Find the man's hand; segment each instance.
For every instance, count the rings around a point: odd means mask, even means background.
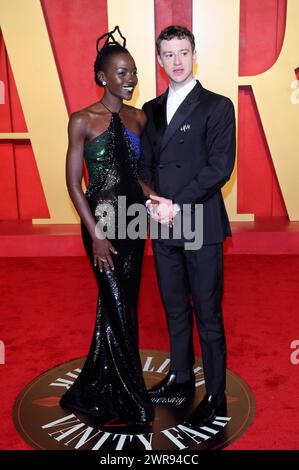
[[[152,201],[149,205],[150,214],[152,218],[160,223],[165,224],[172,226],[173,222],[174,213],[173,208],[173,204],[172,200],[162,197],[154,195],[150,195],[151,201]]]

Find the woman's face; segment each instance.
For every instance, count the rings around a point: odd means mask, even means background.
[[[110,56],[107,60],[104,71],[99,72],[99,80],[105,80],[107,84],[105,87],[111,94],[125,100],[130,100],[132,97],[134,89],[137,84],[137,69],[134,61],[132,57],[129,53],[121,52]]]

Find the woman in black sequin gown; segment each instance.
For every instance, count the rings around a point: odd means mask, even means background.
[[[60,403],[62,407],[96,417],[98,423],[125,423],[131,425],[141,425],[150,423],[153,418],[153,407],[145,387],[138,347],[137,312],[137,304],[144,245],[144,239],[122,239],[118,235],[119,227],[115,224],[116,238],[112,240],[96,237],[96,225],[99,221],[108,228],[112,221],[105,208],[108,203],[112,206],[116,214],[124,208],[119,206],[119,196],[126,196],[126,207],[133,203],[144,204],[145,196],[154,192],[137,178],[136,166],[139,150],[139,136],[145,124],[145,114],[140,110],[123,104],[123,99],[129,100],[137,83],[136,67],[133,59],[125,47],[115,42],[112,32],[107,34],[104,47],[98,51],[99,38],[97,45],[98,54],[95,63],[95,79],[97,84],[104,87],[104,95],[102,100],[72,115],[69,124],[69,145],[67,157],[67,178],[68,190],[81,219],[83,241],[98,283],[99,291],[95,328],[89,352],[81,373],[69,390],[62,397]],[[81,186],[83,167],[84,159],[88,170],[89,183],[85,195]]]

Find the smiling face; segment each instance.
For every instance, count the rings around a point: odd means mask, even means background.
[[[132,97],[134,89],[136,86],[138,81],[137,76],[137,69],[134,60],[128,52],[113,53],[107,60],[103,71],[98,72],[98,78],[102,81],[106,81],[106,91],[116,97],[126,100],[130,100]]]
[[[195,61],[196,55],[195,51],[192,51],[192,47],[188,38],[177,39],[179,38],[174,38],[170,40],[162,40],[160,44],[160,51],[158,58],[159,63],[164,69],[170,81],[171,86],[175,89],[181,88],[193,78],[193,65]]]

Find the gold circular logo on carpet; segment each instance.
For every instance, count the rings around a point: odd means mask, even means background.
[[[53,450],[99,450],[104,452],[141,450],[146,452],[151,450],[184,451],[223,449],[243,434],[252,421],[255,409],[254,397],[248,385],[237,375],[227,369],[227,397],[228,403],[226,416],[217,416],[208,423],[194,429],[185,426],[184,421],[192,412],[205,394],[205,389],[202,365],[198,358],[194,367],[196,382],[196,391],[193,400],[182,404],[179,399],[171,405],[160,403],[155,406],[155,420],[151,426],[143,430],[131,428],[121,423],[97,426],[96,420],[82,414],[64,410],[59,405],[60,396],[72,385],[85,361],[84,357],[60,365],[40,375],[27,385],[18,396],[14,406],[13,415],[16,428],[22,438],[34,448]],[[166,351],[148,350],[140,350],[146,384],[148,388],[163,379],[169,368],[169,355]]]

